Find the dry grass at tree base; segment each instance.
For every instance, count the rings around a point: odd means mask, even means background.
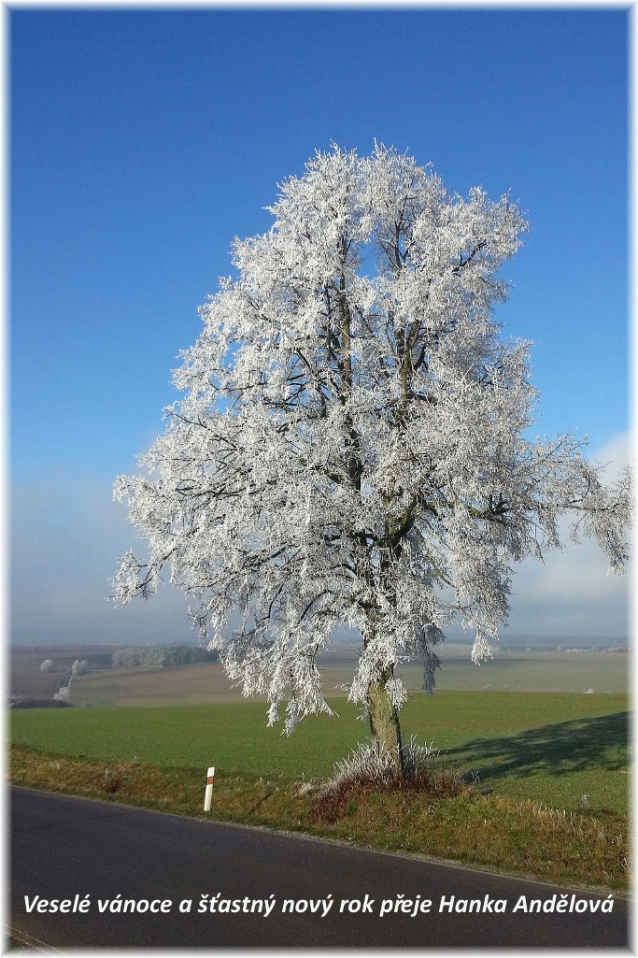
[[[443,799],[462,795],[469,797],[472,787],[472,781],[468,782],[454,770],[434,768],[433,763],[439,752],[427,746],[419,746],[413,735],[408,742],[397,748],[382,752],[375,744],[359,744],[348,757],[335,765],[335,775],[320,791],[309,812],[309,821],[334,823],[345,814],[352,804],[371,791],[400,792],[408,790],[420,793],[430,798]]]
[[[472,783],[466,784],[457,773],[450,771],[435,772],[425,769],[419,779],[403,780],[397,776],[395,780],[380,785],[369,782],[352,780],[329,785],[321,790],[315,799],[309,811],[309,822],[324,822],[332,824],[351,812],[361,802],[365,802],[370,795],[382,793],[414,792],[430,799],[439,800],[460,796],[469,798],[473,788]]]
[[[476,789],[463,787],[457,794],[441,797],[435,790],[457,792],[459,779],[433,779],[429,788],[407,787],[396,789],[374,785],[343,790],[326,814],[318,814],[317,787],[307,783],[217,773],[210,816],[218,820],[305,833],[384,850],[396,850],[485,866],[557,883],[624,890],[628,882],[627,857],[628,826],[625,817],[608,810],[565,812],[534,802],[480,794]],[[41,752],[23,745],[13,745],[11,752],[11,777],[13,784],[117,802],[184,815],[203,817],[204,780],[195,769],[153,766],[145,763],[78,758]]]

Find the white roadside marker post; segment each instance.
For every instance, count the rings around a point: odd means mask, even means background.
[[[212,798],[215,771],[215,767],[209,767],[208,769],[207,780],[204,803],[204,811],[210,811]]]

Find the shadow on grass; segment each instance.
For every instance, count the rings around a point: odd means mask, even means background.
[[[574,720],[525,731],[505,737],[477,739],[458,747],[442,751],[442,757],[467,764],[482,782],[509,776],[525,778],[541,772],[554,776],[560,776],[590,769],[594,767],[603,771],[616,771],[626,766],[628,761],[626,750],[629,736],[629,712],[621,712],[598,717]]]

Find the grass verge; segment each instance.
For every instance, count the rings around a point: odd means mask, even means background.
[[[550,882],[623,890],[628,882],[627,853],[628,830],[626,817],[608,809],[564,811],[544,806],[541,802],[471,792],[448,798],[436,798],[414,790],[392,791],[372,786],[354,790],[333,822],[311,814],[319,790],[311,784],[222,773],[216,776],[211,816],[218,820],[298,832],[350,842],[377,849],[417,853],[532,876]],[[203,817],[204,780],[197,769],[160,766],[139,762],[72,757],[17,744],[11,747],[11,781],[17,785],[106,800],[184,815]]]

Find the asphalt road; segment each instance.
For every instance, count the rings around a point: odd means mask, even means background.
[[[480,947],[484,946],[627,947],[627,901],[614,899],[612,914],[588,910],[600,898],[581,891],[568,893],[567,902],[587,901],[587,913],[529,913],[513,910],[522,895],[526,900],[559,901],[564,889],[403,856],[359,850],[342,845],[21,789],[11,788],[11,932],[14,943],[42,947],[230,946]],[[87,912],[64,913],[37,910],[42,901],[73,900],[90,902]],[[410,899],[414,903],[431,900],[431,908],[413,915],[394,911],[395,903]],[[119,900],[136,902],[136,912],[99,911],[99,902]],[[453,909],[461,902],[481,901],[481,912],[466,913],[447,910],[453,895]],[[192,900],[192,911],[180,913],[180,903]],[[295,911],[283,913],[284,901],[292,901]],[[505,913],[495,913],[498,900],[505,901]],[[211,914],[208,902],[218,894],[215,911]],[[350,914],[357,901],[367,908]],[[240,911],[219,914],[218,906]],[[198,912],[203,900],[207,911]]]

